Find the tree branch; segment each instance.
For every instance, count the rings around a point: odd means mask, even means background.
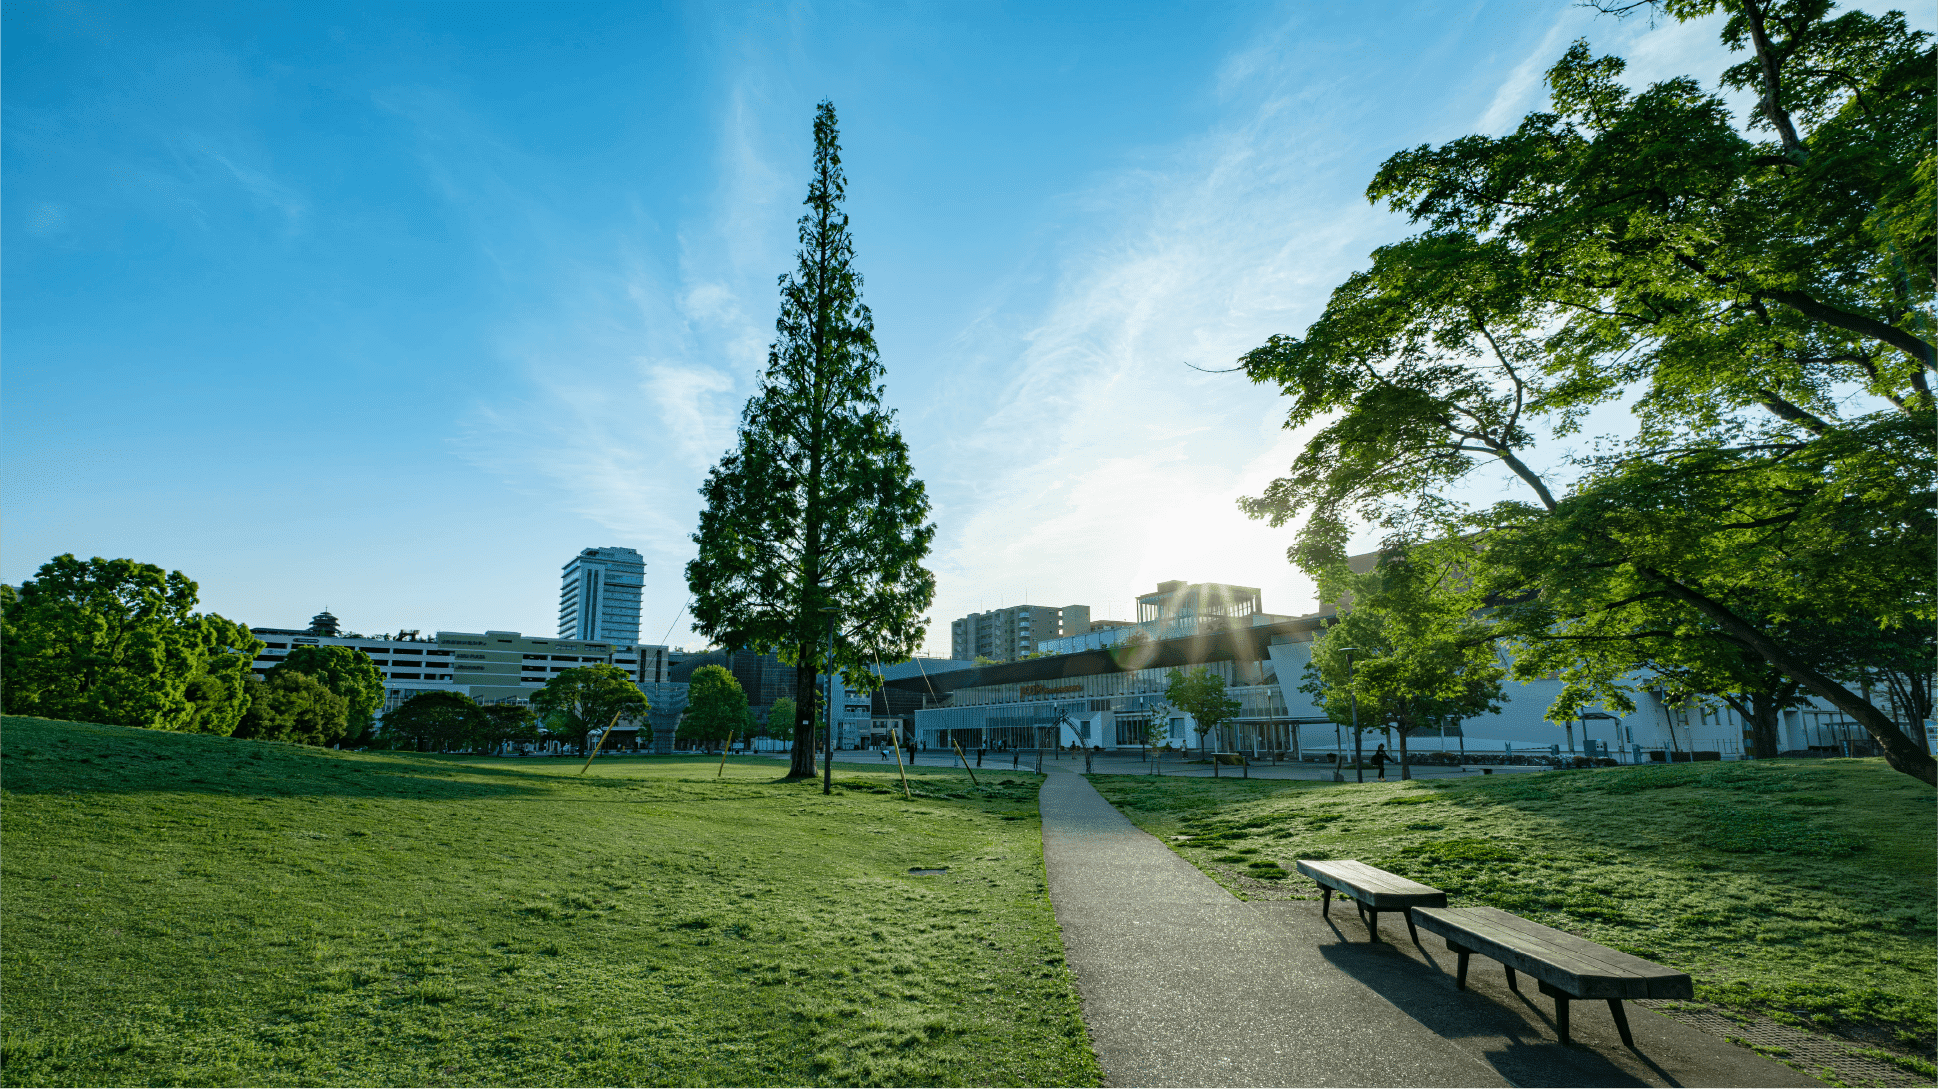
[[[1810,318],[1882,342],[1905,352],[1927,369],[1938,371],[1938,350],[1931,344],[1907,332],[1868,316],[1849,312],[1821,302],[1800,291],[1784,290],[1768,290],[1760,292],[1762,296],[1790,307]]]

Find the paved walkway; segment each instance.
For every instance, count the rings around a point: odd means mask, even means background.
[[[1475,957],[1468,994],[1453,989],[1450,955],[1407,943],[1402,921],[1387,920],[1388,943],[1370,944],[1350,907],[1322,921],[1316,901],[1253,903],[1238,900],[1114,809],[1082,776],[1047,764],[1041,806],[1049,887],[1096,1050],[1111,1085],[1186,1086],[1627,1086],[1631,1085],[1804,1086],[1820,1084],[1722,1040],[1630,1005],[1637,1050],[1623,1049],[1604,1007],[1576,1005],[1573,1048],[1558,1043],[1549,1000],[1513,996],[1497,964]]]

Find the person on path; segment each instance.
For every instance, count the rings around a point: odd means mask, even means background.
[[[1370,757],[1370,761],[1374,764],[1377,770],[1377,781],[1385,781],[1385,765],[1390,758],[1387,753],[1382,742],[1376,749],[1375,753]]]

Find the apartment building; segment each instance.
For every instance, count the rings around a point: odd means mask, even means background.
[[[1021,605],[980,613],[974,613],[951,624],[951,659],[973,660],[979,657],[999,662],[1019,660],[1038,652],[1041,641],[1091,630],[1090,607],[1085,605],[1054,607]]]

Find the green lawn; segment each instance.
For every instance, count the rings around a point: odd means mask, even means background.
[[[1045,887],[1034,775],[997,771],[976,790],[959,771],[916,768],[913,802],[891,787],[895,771],[838,772],[836,796],[778,780],[778,762],[734,760],[717,782],[713,760],[604,757],[581,779],[578,760],[509,760],[332,752],[275,744],[8,717],[0,726],[4,823],[0,825],[0,1075],[7,1084],[1094,1084],[1099,1080]],[[948,867],[945,876],[912,876],[911,867]]]
[[[1492,905],[1692,973],[1702,1000],[1752,1010],[1930,1060],[1934,1034],[1934,834],[1938,829],[1933,790],[1873,760],[1808,760],[1639,767],[1358,785],[1311,782],[1093,777],[1099,789],[1138,823],[1237,894],[1251,898],[1313,897],[1318,889],[1304,878],[1278,876],[1299,858],[1355,858],[1446,890],[1453,905]]]

